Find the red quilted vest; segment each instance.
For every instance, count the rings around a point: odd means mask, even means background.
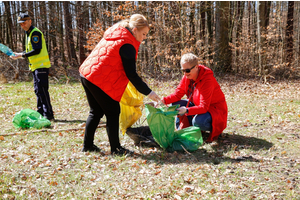
[[[82,64],[79,69],[79,72],[88,80],[92,83],[100,88],[113,99],[120,102],[122,96],[124,92],[129,81],[125,73],[121,58],[119,52],[122,45],[127,44],[131,44],[135,47],[136,51],[136,58],[137,56],[140,43],[135,38],[127,29],[116,24],[110,28],[105,32],[103,37],[91,53]]]

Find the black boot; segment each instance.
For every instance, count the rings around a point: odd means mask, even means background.
[[[81,151],[84,152],[101,152],[102,150],[98,147],[95,145],[90,146],[92,147],[86,147],[84,146]]]
[[[126,155],[133,155],[134,153],[134,152],[120,146],[121,147],[114,149],[116,150],[111,151],[112,156],[113,155],[117,155],[121,156]]]

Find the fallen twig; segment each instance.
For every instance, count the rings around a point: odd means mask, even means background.
[[[191,153],[185,149],[183,145],[181,145],[181,146],[186,153],[191,155]]]

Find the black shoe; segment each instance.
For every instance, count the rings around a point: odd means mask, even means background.
[[[120,146],[120,147],[110,153],[113,155],[117,155],[121,156],[126,155],[133,155],[134,153],[134,152]]]
[[[100,148],[95,145],[94,145],[90,147],[83,147],[81,151],[82,152],[101,152],[102,150]]]
[[[55,121],[55,120],[54,116],[44,116],[44,118],[48,119],[50,121]]]

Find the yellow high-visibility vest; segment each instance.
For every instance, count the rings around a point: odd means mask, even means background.
[[[30,33],[28,38],[26,34],[26,44],[25,42],[26,48],[26,53],[31,51],[33,50],[31,42],[31,37],[33,32],[36,31],[40,32],[41,34],[42,44],[42,48],[39,54],[32,56],[28,57],[29,63],[30,63],[29,66],[30,70],[33,71],[39,68],[50,68],[51,66],[51,65],[47,49],[46,44],[43,33],[37,28],[35,27]]]

